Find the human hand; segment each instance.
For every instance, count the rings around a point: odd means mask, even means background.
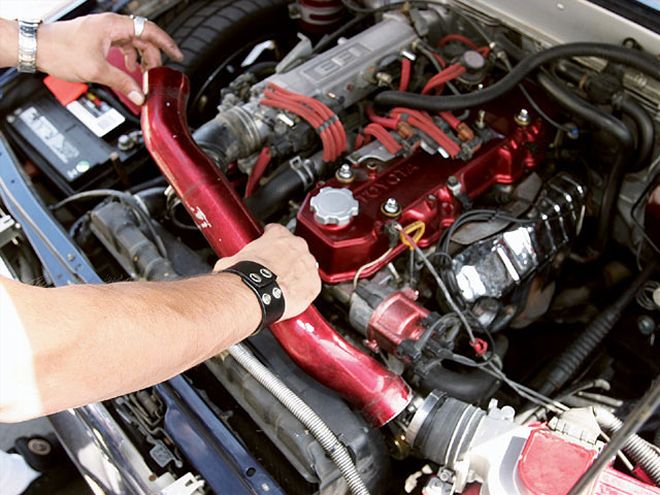
[[[130,75],[110,64],[106,58],[111,47],[117,47],[123,52],[128,70],[132,71],[137,68],[138,53],[141,57],[143,71],[162,65],[161,49],[171,58],[178,61],[182,60],[183,55],[172,38],[150,20],[145,23],[144,30],[139,38],[135,36],[133,19],[127,16],[109,13],[80,17],[72,20],[40,25],[38,32],[37,69],[59,78],[74,82],[93,82],[108,86],[124,94],[136,105],[144,104],[144,95],[140,86]]]
[[[220,271],[231,266],[240,261],[252,261],[265,266],[278,276],[277,281],[284,294],[285,304],[285,311],[281,320],[289,319],[303,312],[313,301],[320,292],[321,284],[315,259],[310,253],[306,242],[302,238],[294,236],[283,226],[276,224],[266,225],[264,235],[248,244],[234,256],[223,258],[216,263],[214,270]]]

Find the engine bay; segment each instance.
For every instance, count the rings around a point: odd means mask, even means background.
[[[3,101],[3,131],[44,204],[101,280],[171,280],[208,273],[217,256],[230,256],[261,232],[262,225],[276,221],[304,239],[318,263],[323,289],[315,305],[299,317],[278,324],[182,375],[211,415],[222,422],[259,463],[250,480],[251,493],[320,493],[521,494],[568,493],[607,447],[627,415],[645,401],[660,372],[656,337],[660,320],[660,278],[657,272],[660,160],[657,132],[660,103],[658,46],[639,46],[632,37],[616,45],[584,42],[547,45],[504,22],[455,2],[307,2],[255,2],[254,15],[276,10],[288,22],[289,35],[260,32],[221,64],[208,54],[202,66],[156,68],[144,75],[149,98],[140,115],[107,89],[87,86],[63,99],[62,81],[34,81],[29,98],[18,89]],[[213,467],[201,462],[168,411],[176,401],[166,390],[175,384],[166,384],[107,401],[108,412],[126,431],[157,477],[182,478],[187,472],[207,483],[201,494],[218,491]],[[651,411],[651,420],[596,477],[589,480],[591,493],[660,493],[659,413]],[[17,233],[19,241],[2,248],[23,282],[58,286],[57,277]],[[228,16],[232,2],[195,2],[162,21],[176,39],[188,9],[198,14],[211,6]]]

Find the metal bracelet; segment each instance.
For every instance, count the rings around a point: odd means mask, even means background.
[[[41,21],[18,20],[18,63],[17,68],[19,72],[28,73],[36,73],[37,42],[37,31]]]

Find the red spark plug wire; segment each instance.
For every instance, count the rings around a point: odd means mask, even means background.
[[[271,151],[269,147],[264,147],[260,153],[249,177],[246,186],[244,198],[248,198],[254,191],[270,162],[272,157]]]
[[[461,151],[460,145],[454,141],[441,130],[427,113],[405,108],[394,108],[391,113],[397,116],[403,120],[404,119],[412,126],[425,133],[448,153],[454,159]]]
[[[427,94],[436,89],[441,91],[446,83],[462,75],[466,71],[465,67],[460,64],[452,64],[433,77],[427,82],[422,91],[421,94]]]
[[[399,86],[399,91],[407,91],[410,83],[411,75],[412,63],[410,59],[406,57],[403,57],[401,63],[401,74]]]
[[[266,89],[287,99],[291,99],[308,107],[321,117],[324,121],[324,125],[327,125],[332,135],[336,150],[335,160],[344,152],[347,151],[348,147],[347,139],[345,130],[341,121],[333,111],[329,109],[326,105],[314,98],[291,92],[271,82]]]
[[[479,50],[479,47],[470,39],[463,35],[456,33],[452,34],[449,34],[441,38],[438,42],[438,47],[442,48],[443,47],[452,42],[458,42],[471,49],[477,51]]]
[[[318,133],[323,145],[323,160],[327,162],[331,162],[335,160],[338,155],[333,137],[327,128],[323,129],[324,119],[307,107],[294,101],[284,99],[279,95],[267,91],[265,98],[261,100],[261,104],[293,113],[297,115],[310,124]]]
[[[379,141],[391,155],[396,156],[401,151],[402,147],[400,143],[382,126],[380,124],[370,123],[364,130],[364,134],[373,137]]]
[[[399,121],[398,118],[394,118],[378,116],[372,106],[368,106],[366,109],[366,115],[372,122],[380,125],[387,129],[396,129]]]

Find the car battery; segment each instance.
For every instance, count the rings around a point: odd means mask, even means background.
[[[127,116],[96,91],[83,84],[62,83],[54,86],[48,84],[50,91],[39,92],[33,100],[24,103],[7,117],[10,132],[27,158],[31,161],[66,195],[94,187],[112,187],[122,180],[122,176],[129,173],[127,164],[141,148],[138,122],[128,120]]]

